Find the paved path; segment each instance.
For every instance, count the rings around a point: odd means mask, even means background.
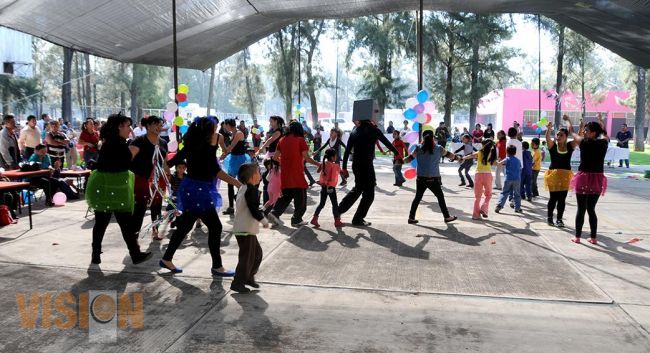
[[[377,168],[380,186],[368,220],[374,223],[368,228],[334,228],[329,206],[322,213],[320,230],[306,227],[296,230],[284,227],[263,231],[259,237],[265,256],[258,278],[263,287],[254,294],[240,295],[229,291],[230,281],[211,278],[205,228],[192,232],[173,260],[186,271],[174,277],[158,270],[157,263],[168,241],[151,242],[148,235],[141,239],[141,246],[155,253],[154,259],[137,266],[132,265],[116,224],[109,225],[100,266],[89,265],[92,218],[84,219],[85,203],[72,202],[61,208],[36,209],[34,230],[28,231],[26,217],[20,224],[0,229],[0,263],[4,269],[0,281],[0,307],[5,308],[1,321],[0,351],[97,352],[281,351],[446,352],[464,351],[487,352],[649,352],[650,342],[650,233],[647,226],[650,182],[626,178],[613,168],[608,193],[598,204],[601,246],[577,245],[570,242],[576,199],[570,195],[566,218],[568,228],[561,230],[545,225],[545,196],[532,203],[524,202],[524,215],[515,215],[509,208],[485,221],[471,221],[472,191],[459,187],[453,164],[443,166],[445,194],[452,213],[460,217],[454,224],[444,224],[433,195],[427,194],[418,212],[419,225],[405,223],[414,189],[413,181],[402,188],[393,187],[392,172],[387,160],[379,159]],[[59,331],[54,320],[62,318],[55,299],[60,292],[85,293],[91,289],[143,294],[144,329],[117,329],[116,342],[107,344],[90,343],[88,330],[76,327]],[[39,318],[32,328],[23,328],[25,311],[18,310],[18,297],[25,295],[29,299],[34,292],[51,295],[52,308],[34,306]],[[238,247],[229,232],[232,221],[224,217],[222,253],[226,266],[235,267]],[[307,215],[311,215],[319,191],[313,188]],[[638,243],[626,244],[632,237],[644,238]]]

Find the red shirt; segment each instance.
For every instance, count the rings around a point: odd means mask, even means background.
[[[473,142],[476,143],[480,143],[482,138],[484,134],[482,130],[474,130],[472,134],[473,136]]]
[[[282,189],[297,188],[307,189],[308,185],[305,179],[304,170],[304,163],[303,152],[308,151],[308,147],[303,137],[297,137],[293,135],[288,135],[281,138],[276,149],[280,152],[281,180]]]
[[[394,146],[399,152],[399,154],[395,155],[394,156],[394,160],[400,160],[404,158],[404,154],[405,146],[404,142],[400,139],[396,139],[392,141]]]
[[[319,184],[323,186],[332,187],[336,187],[338,183],[338,178],[340,171],[340,166],[336,163],[328,162],[324,162],[322,166],[322,170],[320,175]]]
[[[498,159],[500,160],[506,158],[506,141],[504,140],[500,140],[498,141],[497,141],[496,145],[498,153]]]
[[[83,142],[95,144],[93,145],[97,146],[99,142],[99,135],[96,131],[91,134],[89,133],[85,130],[83,130],[80,135],[79,140],[82,140]],[[95,147],[84,146],[84,151],[89,152],[98,152],[97,148]]]

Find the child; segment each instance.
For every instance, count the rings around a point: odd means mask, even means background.
[[[506,150],[506,135],[504,131],[500,130],[497,134],[497,140],[496,145],[498,157],[497,155],[497,160],[502,160],[507,157]],[[504,166],[497,164],[495,181],[496,189],[501,190],[502,188],[502,183],[501,179],[504,172]]]
[[[520,191],[522,199],[526,199],[530,202],[532,202],[532,179],[533,157],[529,149],[530,147],[528,142],[524,141],[522,144],[523,153],[522,154],[523,158],[522,165],[521,182]]]
[[[465,170],[465,175],[468,181],[467,188],[473,188],[474,184],[469,172],[473,164],[473,159],[467,159],[462,162],[458,170],[459,175],[461,182],[458,186],[465,186],[465,180],[461,171]],[[457,155],[460,151],[464,151],[463,152],[462,156],[467,156],[471,154],[476,151],[471,142],[471,138],[469,134],[465,134],[462,138],[463,145],[453,153]]]
[[[56,184],[52,178],[48,177],[36,177],[29,180],[30,184],[34,186],[43,190],[45,194],[46,198],[45,202],[47,206],[54,206],[52,199],[53,194],[56,192]],[[39,163],[41,169],[48,169],[53,170],[51,161],[51,157],[47,153],[47,149],[45,145],[39,143],[35,148],[34,154],[29,158],[29,162],[35,162]]]
[[[481,215],[484,219],[488,217],[488,207],[492,194],[492,182],[493,180],[491,168],[497,159],[497,149],[494,142],[490,139],[486,139],[481,142],[483,146],[481,150],[463,158],[464,159],[477,159],[477,168],[475,176],[475,188],[474,186],[475,198],[474,207],[472,219],[479,220]],[[482,195],[484,195],[485,199],[482,205],[480,203]]]
[[[400,187],[406,180],[402,174],[402,170],[403,160],[405,153],[405,146],[404,142],[400,139],[400,133],[398,130],[394,130],[392,134],[393,138],[393,146],[400,152],[394,156],[393,163],[393,169],[395,176],[395,182],[394,186]]]
[[[264,207],[266,209],[272,208],[280,197],[282,189],[281,188],[281,184],[280,167],[279,162],[271,158],[265,160],[264,164],[266,168],[266,191],[268,194],[268,200],[265,202]]]
[[[541,169],[541,162],[543,158],[542,154],[540,150],[540,138],[533,138],[531,145],[533,150],[532,153],[533,160],[532,173],[532,197],[538,197],[539,195],[537,181],[537,179]]]
[[[498,213],[502,210],[507,198],[511,192],[514,194],[515,212],[522,213],[521,206],[520,184],[521,182],[521,163],[515,156],[517,152],[517,148],[513,145],[507,146],[507,157],[503,160],[499,161],[498,163],[505,166],[505,171],[506,173],[504,186],[497,205],[495,212]]]
[[[175,168],[175,172],[170,179],[171,189],[171,200],[175,203],[177,199],[177,195],[178,189],[182,181],[186,174],[187,166],[185,160],[181,160],[176,163]],[[175,214],[171,219],[170,228],[175,228],[176,224]],[[166,210],[169,211],[173,210],[173,206],[170,204],[168,204]],[[200,221],[197,221],[197,226],[200,227]]]
[[[322,187],[320,195],[320,202],[316,209],[313,217],[310,223],[316,227],[320,227],[318,220],[319,214],[325,205],[328,195],[332,205],[332,209],[335,221],[335,227],[339,228],[344,226],[340,219],[340,214],[338,210],[338,205],[335,186],[338,184],[338,178],[340,171],[340,167],[336,162],[337,155],[335,150],[329,148],[325,153],[323,163],[320,168],[320,176],[319,183]]]
[[[258,289],[260,285],[256,283],[254,277],[258,270],[262,259],[262,249],[257,239],[257,233],[259,233],[259,223],[263,224],[264,228],[268,228],[269,224],[259,207],[260,205],[259,201],[260,197],[258,188],[261,178],[258,165],[254,163],[246,163],[241,165],[238,171],[238,180],[243,184],[237,194],[235,208],[235,214],[233,226],[233,233],[236,237],[239,249],[238,263],[233,281],[230,288],[231,290],[241,293],[251,292],[249,288],[245,287],[247,285]]]

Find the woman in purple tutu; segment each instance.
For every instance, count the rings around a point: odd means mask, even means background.
[[[605,194],[607,186],[607,180],[603,169],[605,156],[607,152],[609,142],[609,138],[604,128],[604,123],[599,114],[597,122],[592,121],[580,127],[580,134],[573,133],[574,141],[579,142],[580,158],[580,164],[578,170],[571,181],[570,187],[576,194],[578,210],[576,215],[575,238],[571,240],[576,243],[580,243],[583,226],[586,212],[588,214],[591,232],[589,242],[592,244],[597,244],[597,216],[595,208],[600,196]]]
[[[201,219],[208,229],[208,243],[212,261],[211,271],[213,276],[225,277],[234,275],[234,271],[227,271],[223,266],[220,251],[220,246],[222,227],[217,211],[223,202],[217,190],[217,178],[239,188],[242,184],[222,170],[217,160],[218,134],[216,134],[217,121],[213,116],[194,119],[183,139],[184,147],[174,158],[186,159],[187,169],[187,175],[183,179],[177,193],[177,208],[181,213],[177,221],[177,228],[172,236],[166,252],[159,264],[174,273],[179,273],[183,270],[172,263],[173,255],[191,229],[197,219]]]

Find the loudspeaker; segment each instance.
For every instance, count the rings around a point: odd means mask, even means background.
[[[379,110],[378,104],[376,100],[370,99],[364,100],[358,100],[354,102],[353,107],[353,114],[352,121],[356,121],[367,120],[377,121]]]

